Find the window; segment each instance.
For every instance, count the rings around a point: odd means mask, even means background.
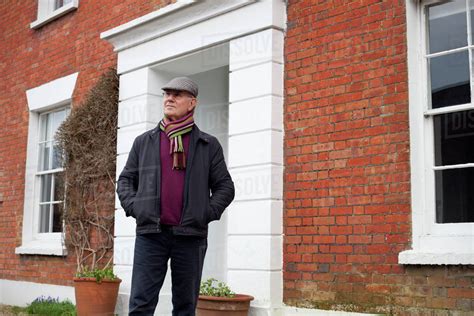
[[[55,0],[54,5],[54,10],[56,10],[70,3],[72,3],[72,0]]]
[[[428,66],[430,87],[429,92],[430,97],[426,113],[427,119],[433,120],[434,148],[434,173],[436,208],[436,223],[463,223],[474,222],[474,195],[470,194],[474,191],[474,145],[474,111],[471,104],[471,85],[472,71],[469,65],[472,64],[472,32],[468,31],[468,18],[471,19],[469,5],[470,1],[456,1],[426,6],[427,36],[426,62]]]
[[[69,113],[69,109],[65,108],[51,112],[41,114],[40,118],[38,158],[38,170],[37,177],[40,185],[38,206],[39,210],[39,233],[51,233],[62,232],[62,224],[60,211],[61,209],[60,205],[63,201],[61,186],[64,185],[61,177],[62,167],[62,158],[60,153],[54,140],[54,136],[58,128]]]
[[[458,0],[456,1],[426,1],[421,3],[407,1],[409,78],[410,128],[412,185],[413,239],[413,249],[401,253],[399,258],[401,263],[426,264],[474,264],[474,188],[474,133],[473,72],[474,52],[473,38],[474,22],[474,0]]]
[[[38,9],[37,20],[31,23],[30,26],[32,28],[38,28],[51,21],[54,20],[67,13],[75,10],[78,8],[79,0],[38,0]]]
[[[57,79],[26,91],[29,111],[29,118],[25,184],[25,193],[23,213],[23,221],[21,245],[15,249],[17,254],[32,254],[66,256],[66,249],[63,243],[63,228],[60,211],[60,206],[63,201],[59,189],[64,185],[61,180],[62,164],[61,154],[58,150],[53,137],[61,123],[67,117],[78,73],[74,73],[68,76]]]

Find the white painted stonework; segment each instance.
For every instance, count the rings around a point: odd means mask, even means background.
[[[0,304],[19,306],[23,306],[23,307],[32,302],[37,298],[43,296],[47,297],[50,296],[54,298],[59,298],[60,301],[69,300],[75,304],[74,287],[38,283],[21,281],[5,280],[0,279]]]
[[[381,314],[374,314],[360,313],[352,312],[336,311],[320,310],[316,309],[298,308],[290,307],[286,306],[283,310],[283,315],[288,316],[355,316],[364,315],[366,316],[371,315],[375,316]]]
[[[29,111],[36,112],[43,112],[68,103],[71,101],[77,79],[79,73],[76,72],[67,76],[55,79],[40,86],[27,90],[26,93]]]
[[[283,0],[250,1],[235,0],[215,1],[181,1],[102,33],[101,37],[113,44],[118,54],[118,70],[120,77],[119,112],[119,127],[117,145],[117,177],[122,171],[134,138],[145,131],[155,127],[161,118],[161,87],[172,77],[180,75],[190,76],[198,82],[200,89],[196,121],[200,128],[216,136],[223,146],[229,168],[236,186],[236,198],[219,222],[210,223],[209,244],[203,275],[213,276],[228,282],[235,291],[253,295],[251,315],[283,315],[282,294],[282,250],[283,108],[283,43],[287,9]],[[124,312],[128,307],[135,235],[134,219],[126,218],[117,198],[115,224],[116,233],[114,256],[115,271],[122,279],[118,310]],[[170,300],[170,281],[168,276],[161,292],[156,315],[169,315],[172,307]]]
[[[282,98],[279,96],[270,96],[265,96],[238,102],[231,103],[229,107],[229,115],[236,118],[229,122],[229,134],[234,135],[252,132],[252,131],[267,130],[274,130],[282,132],[281,128],[283,124],[282,120],[283,116],[282,110],[283,110]],[[250,111],[254,114],[251,116],[247,115]]]

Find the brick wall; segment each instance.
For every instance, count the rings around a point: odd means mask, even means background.
[[[403,266],[398,264],[398,253],[411,245],[411,226],[407,61],[405,1],[302,1],[288,1],[288,28],[285,43],[285,143],[284,220],[285,233],[284,250],[284,302],[291,305],[335,309],[403,314],[444,315],[443,308],[465,312],[474,310],[473,266]]]
[[[0,241],[0,279],[18,280],[67,285],[71,285],[71,277],[75,271],[75,261],[73,256],[62,257],[15,255],[15,247],[21,245],[22,231],[26,150],[28,127],[28,109],[25,91],[71,73],[80,72],[73,97],[73,104],[78,104],[105,70],[116,65],[116,56],[110,44],[98,37],[100,33],[175,1],[160,0],[80,0],[79,9],[33,31],[29,26],[36,18],[38,1],[0,0],[0,15],[2,19],[0,26],[1,41],[0,60]]]

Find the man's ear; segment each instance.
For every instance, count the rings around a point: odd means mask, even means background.
[[[191,101],[190,105],[188,107],[188,112],[190,112],[194,110],[197,104],[197,99],[195,98],[194,97]]]

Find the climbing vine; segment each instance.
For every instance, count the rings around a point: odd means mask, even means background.
[[[56,137],[59,148],[63,153],[63,163],[64,171],[62,175],[64,185],[60,187],[64,197],[62,216],[65,229],[64,240],[68,250],[72,250],[76,257],[78,273],[109,267],[112,260],[115,190],[116,144],[118,108],[118,78],[115,69],[111,69],[101,76],[97,83],[89,92],[82,103],[73,107],[70,115],[59,128]]]

